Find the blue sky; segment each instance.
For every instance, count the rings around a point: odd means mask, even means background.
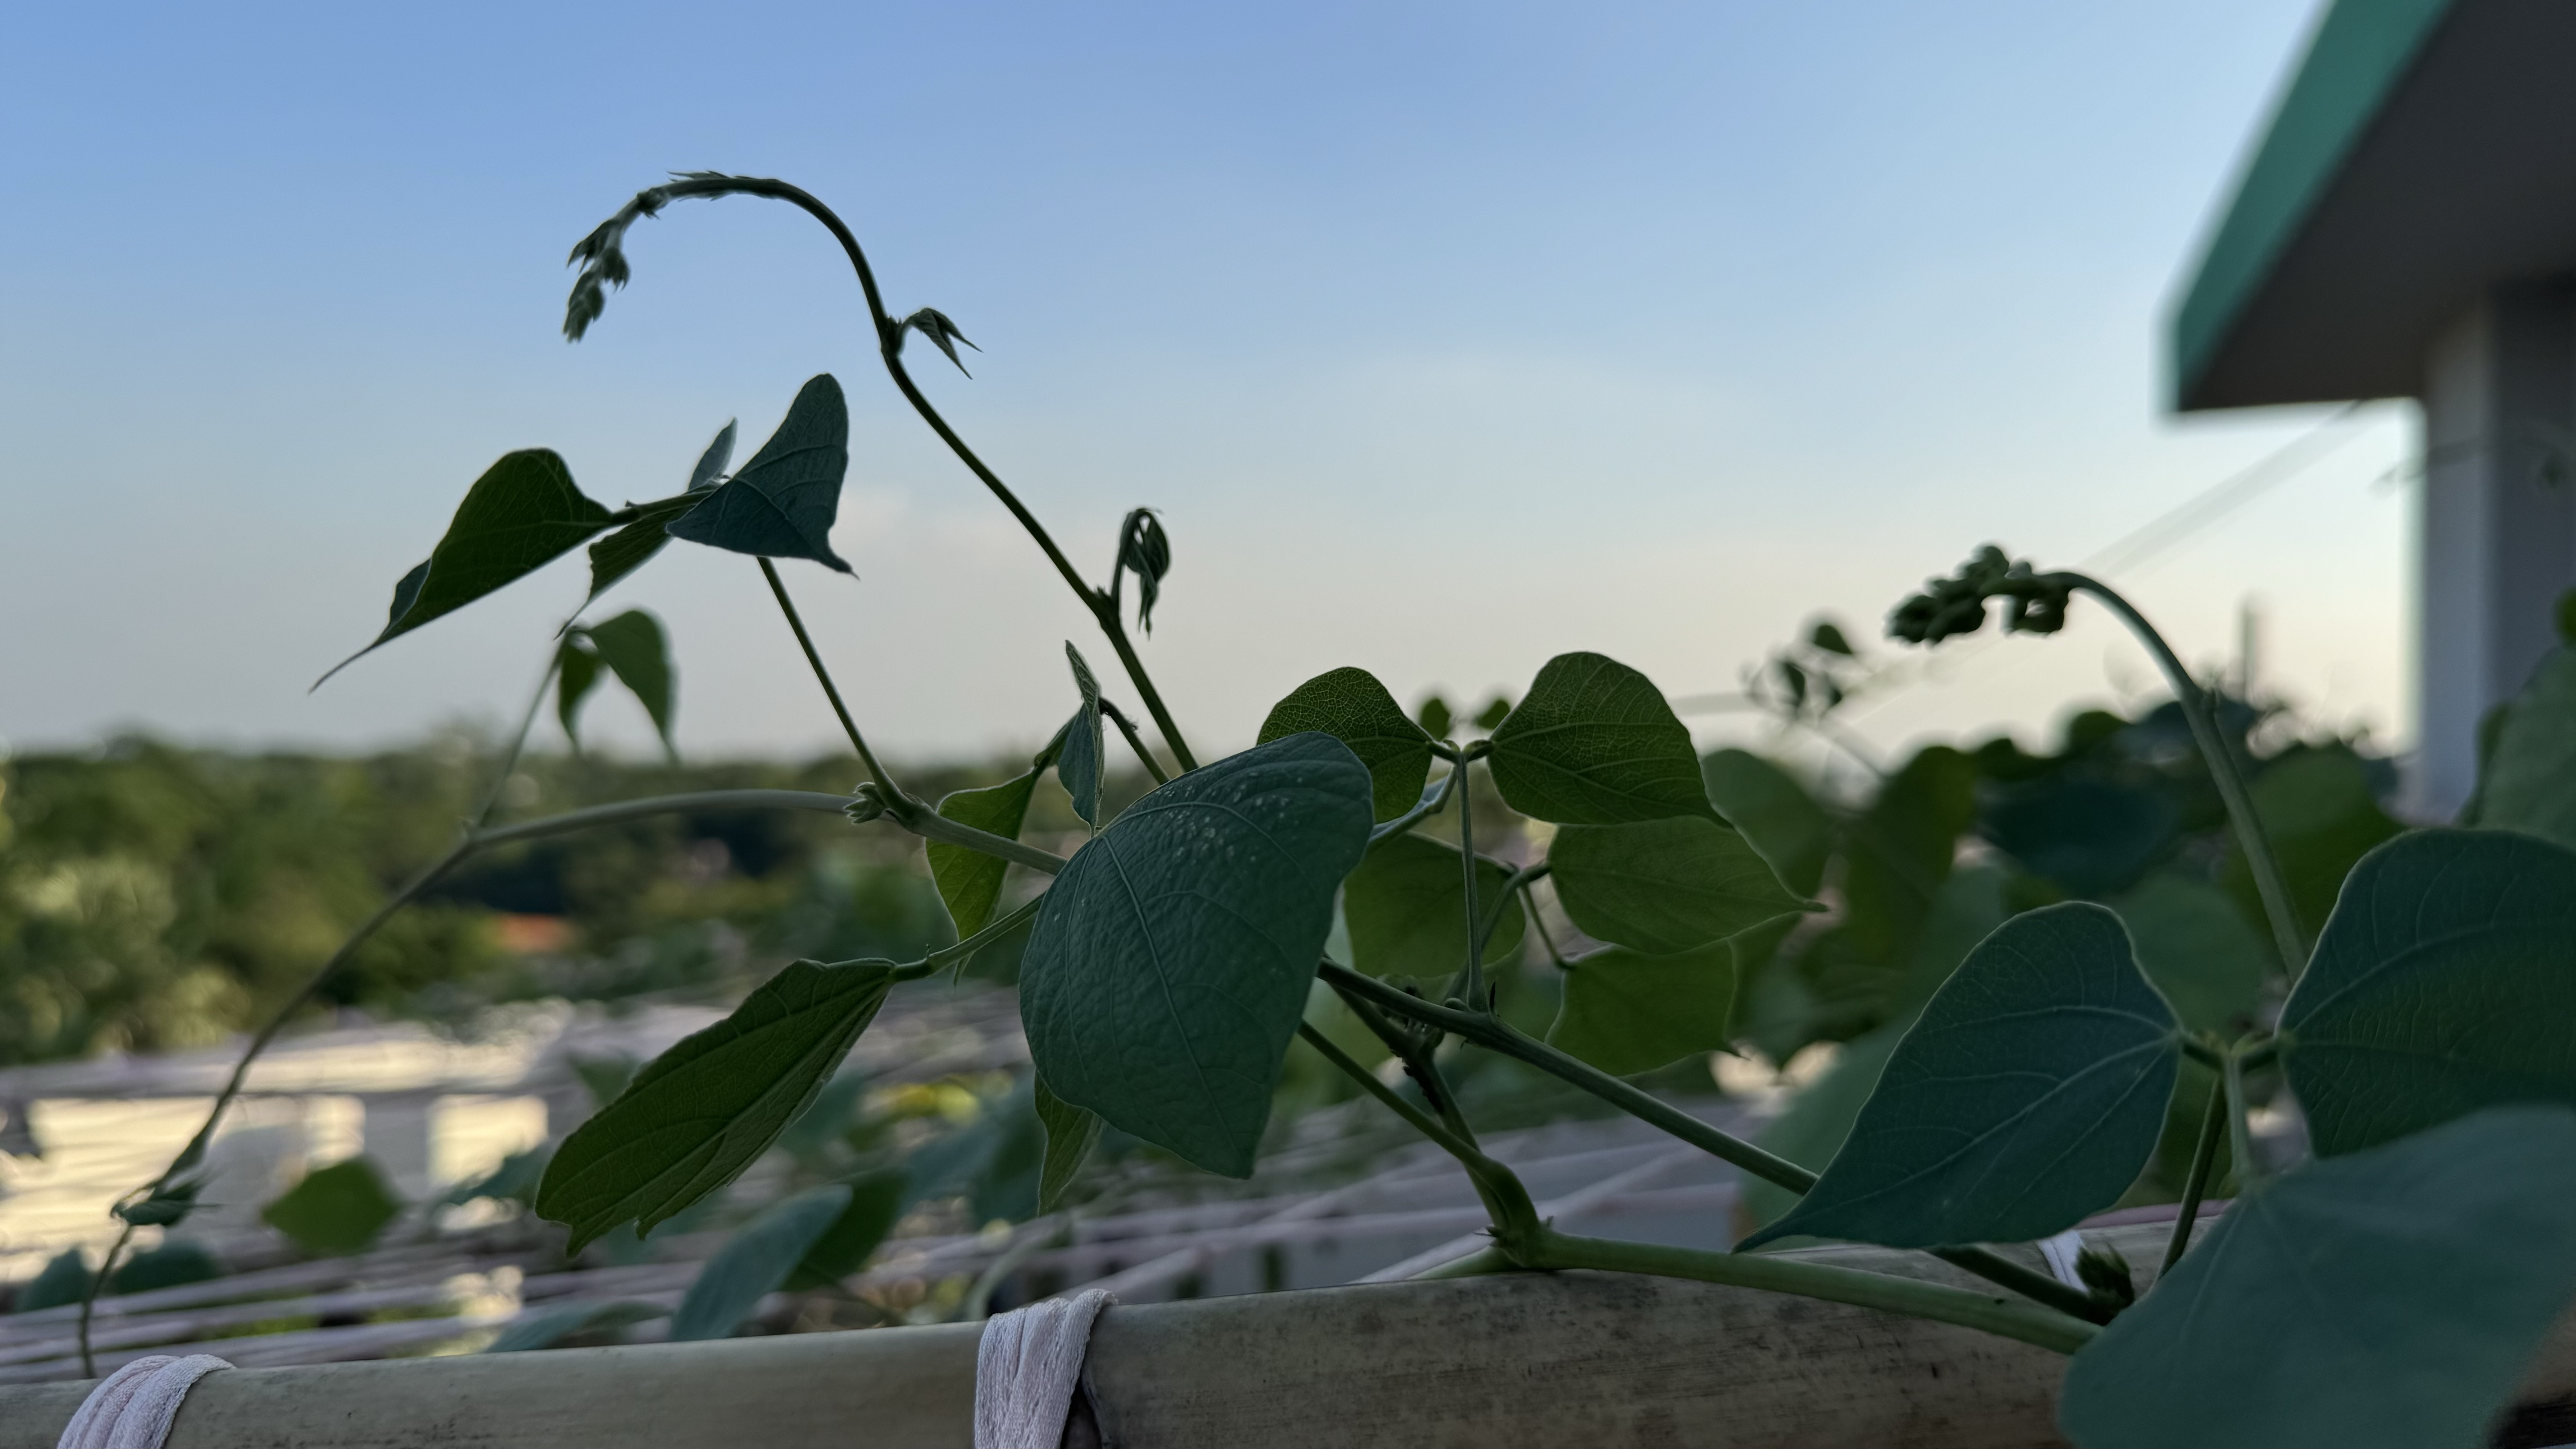
[[[899,310],[938,305],[983,346],[972,381],[921,368],[939,402],[1087,565],[1104,563],[1125,507],[1163,508],[1177,557],[1148,657],[1194,735],[1245,744],[1270,701],[1315,671],[1356,662],[1411,697],[1518,687],[1554,651],[1599,648],[1682,692],[1715,689],[1820,608],[1867,627],[1906,589],[1991,537],[2054,562],[2079,558],[2318,424],[2318,409],[2174,420],[2158,406],[2164,308],[2310,20],[2308,0],[2164,0],[2117,4],[471,6],[18,8],[0,30],[11,175],[0,213],[0,681],[0,734],[29,749],[138,725],[192,740],[363,745],[515,712],[582,580],[572,561],[383,650],[308,696],[309,681],[372,634],[394,578],[425,553],[471,478],[504,450],[547,445],[607,501],[663,495],[729,416],[757,443],[807,375],[833,370],[852,391],[855,456],[836,541],[861,578],[789,574],[871,732],[909,757],[965,755],[1044,736],[1070,703],[1059,644],[1093,637],[1042,561],[883,384],[847,274],[825,235],[784,206],[743,200],[680,206],[634,235],[635,282],[579,347],[558,336],[568,244],[665,170],[715,168],[797,180],[852,219]],[[2350,444],[2189,546],[2121,578],[2200,661],[2232,650],[2239,599],[2262,601],[2270,677],[2328,720],[2402,733],[2412,411],[2391,403],[2365,413]],[[675,548],[611,599],[661,613],[677,641],[682,749],[703,755],[825,746],[833,728],[747,560]],[[2145,661],[2094,620],[2056,641],[1981,648],[1861,717],[1881,745],[2008,724],[2034,731],[2073,704],[2151,690]],[[595,710],[605,738],[641,743],[641,717],[621,700]]]

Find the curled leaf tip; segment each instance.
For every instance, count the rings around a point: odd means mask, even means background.
[[[1155,510],[1146,507],[1132,510],[1122,522],[1117,567],[1132,572],[1138,580],[1138,622],[1145,633],[1151,634],[1151,615],[1158,599],[1161,582],[1171,565],[1171,546]]]
[[[925,307],[905,318],[898,328],[898,337],[909,331],[920,331],[965,375],[971,377],[957,353],[955,344],[961,343],[977,351],[982,350],[963,334],[952,320],[936,309]]]

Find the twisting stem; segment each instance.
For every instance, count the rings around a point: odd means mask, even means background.
[[[2125,599],[2102,582],[2080,573],[2060,572],[2053,578],[2074,589],[2089,593],[2111,610],[2148,649],[2179,701],[2198,748],[2206,760],[2250,870],[2286,974],[2294,981],[2303,971],[2308,955],[2303,930],[2269,838],[2257,816],[2238,759],[2221,732],[2207,693],[2200,687],[2158,631]]]
[[[889,813],[905,824],[921,806],[893,782],[864,740],[797,611],[772,560],[761,556],[757,562],[846,735],[885,802]]]
[[[1443,1034],[1434,1029],[1392,1022],[1366,1000],[1335,988],[1337,998],[1396,1056],[1446,1127],[1459,1138],[1473,1145],[1477,1139],[1455,1095],[1436,1065],[1436,1051]]]
[[[79,1316],[76,1336],[84,1378],[99,1378],[94,1359],[91,1333],[95,1302],[105,1282],[134,1235],[137,1225],[127,1220],[112,1244],[100,1268],[85,1287]]]
[[[775,179],[727,176],[699,176],[679,179],[655,189],[664,200],[742,194],[787,201],[825,225],[842,247],[859,280],[877,337],[881,359],[892,381],[921,418],[1018,521],[1101,626],[1184,772],[1196,768],[1196,761],[1126,635],[1123,624],[1108,594],[1087,583],[1035,516],[951,428],[916,385],[900,359],[906,328],[888,313],[872,269],[853,233],[831,209],[802,188]]]
[[[2195,1222],[2215,1161],[2218,1144],[2226,1135],[2225,1115],[2228,1110],[2228,1094],[2221,1084],[2213,1084],[2187,1176],[2176,1222],[2158,1274],[2158,1282],[2171,1273],[2189,1248]]]

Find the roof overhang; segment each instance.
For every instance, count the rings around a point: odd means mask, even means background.
[[[2566,0],[2333,0],[2171,318],[2172,403],[2182,410],[2416,395],[2432,336],[2497,284],[2576,271],[2576,4]]]

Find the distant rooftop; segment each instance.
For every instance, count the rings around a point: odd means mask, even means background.
[[[2563,0],[2332,0],[2210,239],[2171,319],[2171,401],[2179,410],[2417,395],[2432,334],[2497,284],[2576,271],[2576,5]]]

